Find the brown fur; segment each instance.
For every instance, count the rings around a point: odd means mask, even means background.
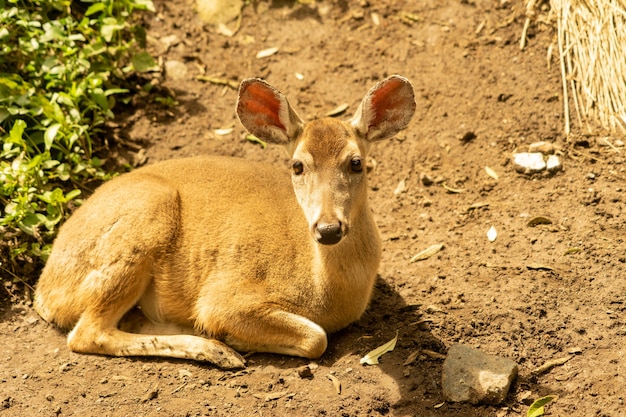
[[[225,368],[243,367],[244,361],[235,350],[272,352],[314,358],[326,351],[326,333],[335,331],[360,318],[369,302],[380,258],[381,242],[367,203],[367,187],[364,172],[352,172],[351,161],[356,158],[365,159],[369,144],[364,138],[373,130],[377,139],[389,137],[406,127],[414,111],[413,91],[407,80],[394,75],[371,89],[350,124],[327,118],[304,124],[279,91],[258,79],[243,81],[237,110],[244,127],[265,141],[286,145],[294,161],[303,162],[303,174],[290,176],[283,169],[235,158],[205,157],[165,161],[125,174],[101,186],[62,227],[36,289],[35,308],[44,319],[70,330],[67,343],[72,351],[120,356],[144,355],[177,357],[208,361]],[[321,245],[320,236],[332,229],[339,241]],[[395,106],[391,109],[371,107],[370,103]],[[392,123],[379,115],[395,114]],[[138,316],[146,323],[132,324]]]

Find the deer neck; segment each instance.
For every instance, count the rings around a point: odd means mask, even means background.
[[[345,282],[348,286],[352,280],[361,281],[370,279],[376,274],[380,260],[381,244],[378,229],[367,204],[363,204],[355,215],[349,231],[342,241],[334,245],[323,245],[316,242],[314,244],[316,254],[317,276],[322,283],[329,281],[334,285],[338,282]],[[333,280],[339,275],[339,281]]]

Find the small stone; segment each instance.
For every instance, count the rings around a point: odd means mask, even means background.
[[[426,313],[429,314],[433,314],[443,312],[443,310],[434,305],[430,305],[426,307]]]
[[[186,65],[182,62],[174,60],[170,60],[165,62],[165,73],[168,80],[173,81],[181,81],[186,79],[188,71]]]
[[[430,175],[423,173],[421,174],[420,175],[420,179],[423,185],[428,186],[432,185],[434,182],[433,178]]]
[[[557,155],[549,155],[546,162],[546,169],[550,172],[555,172],[561,170],[562,167],[560,159]]]
[[[546,163],[543,154],[538,152],[534,153],[519,153],[513,154],[513,160],[516,171],[520,173],[530,174],[535,173],[542,171],[546,169]]]
[[[72,370],[76,363],[70,362],[69,362],[60,366],[59,370],[62,372],[66,372]]]
[[[472,131],[468,131],[464,133],[459,139],[461,142],[466,143],[471,141],[477,138],[477,135]]]
[[[165,36],[159,39],[159,41],[162,47],[162,53],[166,53],[170,48],[170,47],[178,45],[180,43],[180,39],[177,34],[173,34],[171,35]]]
[[[26,319],[26,322],[31,326],[39,322],[39,319],[36,317],[30,317]]]
[[[536,142],[529,145],[528,153],[535,153],[537,152],[545,154],[553,154],[555,150],[555,146],[552,143],[544,141],[539,141],[541,142]]]
[[[310,367],[309,368],[308,364],[297,369],[297,372],[300,378],[305,379],[311,379],[313,378],[313,374]]]
[[[192,377],[192,373],[188,370],[183,368],[178,371],[178,375],[179,379],[190,378]]]
[[[141,402],[145,403],[154,399],[158,397],[159,389],[157,384],[156,386],[148,391],[141,400]]]
[[[442,381],[443,394],[446,400],[452,402],[468,402],[474,404],[484,403],[489,404],[499,404],[505,399],[511,384],[517,374],[518,368],[516,363],[508,359],[486,354],[476,349],[457,344],[451,347],[443,364]]]
[[[7,409],[13,406],[15,401],[14,400],[12,397],[5,397],[2,401],[1,406],[0,404],[0,409]]]

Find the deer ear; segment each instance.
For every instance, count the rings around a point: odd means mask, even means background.
[[[294,140],[303,125],[303,121],[290,106],[285,96],[278,90],[261,79],[246,79],[240,84],[237,106],[237,114],[242,124],[250,133],[263,140],[270,143],[286,145]]]
[[[389,138],[408,126],[416,107],[413,88],[410,82],[405,78],[398,75],[393,75],[383,80],[370,89],[362,101],[351,121],[352,125],[362,137],[369,141],[376,141]]]

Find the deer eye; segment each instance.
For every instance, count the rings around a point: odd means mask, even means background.
[[[293,174],[298,176],[302,174],[304,169],[303,164],[303,163],[299,161],[295,161],[292,165]]]
[[[362,162],[360,158],[355,158],[351,160],[351,164],[350,162],[352,172],[357,173],[358,173],[362,172],[363,168],[362,166]]]

